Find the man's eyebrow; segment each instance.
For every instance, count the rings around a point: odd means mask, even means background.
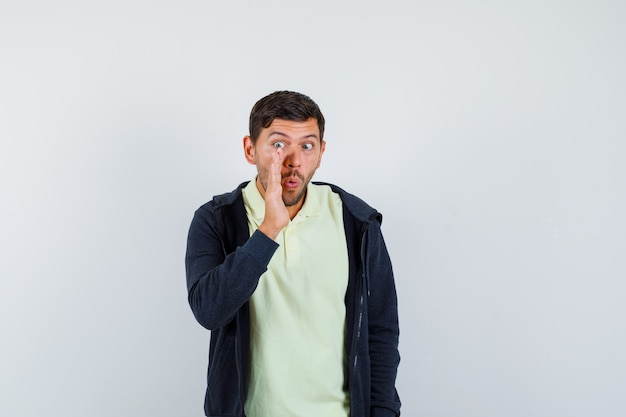
[[[279,131],[273,131],[269,133],[268,137],[272,136],[277,135],[285,137],[289,137],[287,135]]]
[[[286,134],[279,131],[273,131],[269,133],[268,137],[275,136],[273,135],[278,135],[287,138],[289,138],[290,137]],[[318,139],[318,135],[314,133],[310,133],[300,138],[296,138],[296,140],[300,139],[304,139],[313,138]]]

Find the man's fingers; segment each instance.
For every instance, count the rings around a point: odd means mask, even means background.
[[[279,174],[280,174],[280,168],[281,168],[284,156],[284,152],[282,148],[278,148],[275,153],[274,156],[274,163],[276,164],[276,168]]]
[[[283,153],[282,149],[277,149],[275,153],[272,156],[272,166],[271,166],[269,182],[274,183],[272,184],[280,186],[281,178],[281,169],[283,157]]]

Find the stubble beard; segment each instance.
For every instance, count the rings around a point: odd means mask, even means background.
[[[286,196],[284,192],[283,193],[282,198],[284,203],[286,207],[291,207],[297,205],[306,195],[306,193],[308,182],[305,184],[303,183],[304,187],[303,188],[295,197],[289,198],[289,196]]]

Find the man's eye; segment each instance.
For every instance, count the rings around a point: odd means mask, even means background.
[[[284,148],[286,146],[284,142],[280,141],[278,141],[273,144],[273,146],[277,149]]]
[[[311,143],[307,143],[303,145],[303,147],[305,150],[309,150],[313,149],[313,144]]]

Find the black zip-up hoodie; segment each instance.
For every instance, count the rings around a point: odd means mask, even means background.
[[[245,182],[232,192],[215,197],[195,212],[189,231],[185,263],[189,304],[198,322],[211,331],[207,385],[205,400],[205,415],[211,417],[244,417],[249,351],[249,310],[248,301],[279,244],[257,230],[250,237],[242,193]],[[395,386],[396,373],[399,362],[398,341],[399,333],[396,292],[391,263],[380,228],[382,215],[357,197],[332,184],[314,183],[328,186],[342,198],[344,224],[349,260],[349,282],[345,297],[347,329],[345,344],[348,360],[346,382],[350,400],[350,417],[391,417],[400,415],[400,402]]]

